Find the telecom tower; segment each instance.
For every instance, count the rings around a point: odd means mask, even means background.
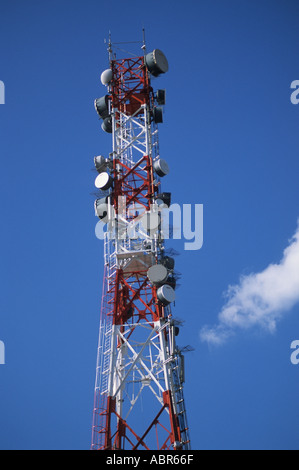
[[[183,391],[184,373],[184,361],[183,350],[177,347],[176,342],[180,322],[174,318],[171,312],[171,306],[175,298],[176,277],[174,269],[174,259],[165,247],[163,229],[163,213],[170,206],[171,194],[162,190],[161,180],[170,171],[166,162],[159,156],[158,124],[163,121],[163,106],[165,102],[165,90],[152,91],[151,78],[160,76],[168,71],[168,63],[164,54],[157,49],[147,54],[144,39],[141,56],[117,59],[114,51],[115,47],[109,38],[109,68],[101,74],[101,83],[107,87],[107,95],[95,100],[95,108],[102,122],[102,129],[112,135],[112,151],[107,158],[101,155],[93,158],[98,173],[95,184],[100,195],[95,202],[95,212],[104,228],[104,276],[96,375],[91,448],[102,450],[118,450],[167,449],[190,450],[190,443]]]

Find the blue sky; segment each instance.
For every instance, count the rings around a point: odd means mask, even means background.
[[[92,101],[106,93],[98,78],[107,65],[107,53],[104,41],[110,29],[113,42],[140,40],[145,26],[148,51],[158,47],[166,54],[170,66],[167,74],[153,81],[153,87],[167,88],[164,123],[160,125],[160,150],[171,169],[163,188],[172,192],[173,203],[204,204],[204,243],[202,249],[195,252],[183,250],[183,239],[168,243],[180,252],[175,264],[182,275],[174,313],[185,321],[179,337],[179,345],[191,344],[195,350],[187,354],[185,395],[193,449],[299,449],[298,406],[299,366],[290,362],[290,342],[299,339],[299,303],[295,300],[284,310],[273,332],[257,324],[249,328],[233,327],[234,334],[218,346],[201,341],[200,333],[205,325],[215,325],[226,301],[223,295],[230,285],[239,285],[240,276],[263,272],[270,264],[279,263],[297,228],[299,159],[298,152],[299,107],[290,103],[291,81],[299,79],[298,54],[299,3],[295,1],[153,1],[149,3],[134,1],[108,3],[101,1],[1,1],[0,56],[0,78],[5,84],[5,105],[0,105],[1,199],[1,255],[0,340],[5,343],[6,365],[0,365],[0,448],[5,449],[88,449],[90,445],[93,398],[103,266],[103,244],[95,237],[93,157],[98,154],[109,154],[112,136],[102,133]]]

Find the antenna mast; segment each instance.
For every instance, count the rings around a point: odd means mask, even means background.
[[[143,29],[142,56],[117,59],[113,53],[110,32],[108,49],[110,67],[101,74],[101,81],[107,88],[107,95],[95,100],[95,108],[102,122],[102,129],[112,136],[112,151],[108,157],[96,156],[94,161],[98,174],[95,184],[99,191],[99,197],[95,202],[95,212],[104,228],[104,282],[101,311],[92,430],[92,449],[109,450],[130,449],[189,450],[190,442],[183,391],[184,373],[184,357],[176,342],[180,322],[172,315],[171,306],[175,298],[176,275],[174,258],[166,255],[162,228],[163,208],[171,206],[171,193],[163,192],[161,181],[169,171],[166,161],[159,156],[158,124],[163,123],[163,106],[165,102],[165,90],[154,91],[151,85],[151,77],[158,77],[168,71],[168,63],[164,54],[158,49],[146,54],[145,34]]]

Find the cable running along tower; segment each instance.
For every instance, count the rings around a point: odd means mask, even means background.
[[[189,450],[190,442],[183,391],[184,373],[184,351],[175,344],[180,322],[172,315],[171,306],[175,298],[176,276],[173,253],[166,249],[163,230],[163,213],[171,204],[171,193],[162,191],[161,181],[170,171],[166,162],[159,155],[158,124],[163,121],[163,106],[165,102],[165,89],[154,92],[150,80],[167,72],[168,64],[166,57],[158,48],[148,54],[143,40],[141,56],[117,59],[114,50],[115,46],[109,38],[109,68],[102,73],[101,81],[107,88],[107,95],[95,100],[95,108],[102,122],[102,130],[112,135],[112,151],[107,158],[101,155],[93,158],[98,173],[95,183],[99,196],[95,203],[95,210],[104,239],[104,273],[92,429],[92,449],[107,450],[130,449]]]

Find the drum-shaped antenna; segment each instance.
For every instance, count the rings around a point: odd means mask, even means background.
[[[152,75],[156,77],[168,71],[168,62],[166,57],[161,50],[157,49],[156,49],[152,52],[147,54],[145,58],[145,62],[149,71]]]

